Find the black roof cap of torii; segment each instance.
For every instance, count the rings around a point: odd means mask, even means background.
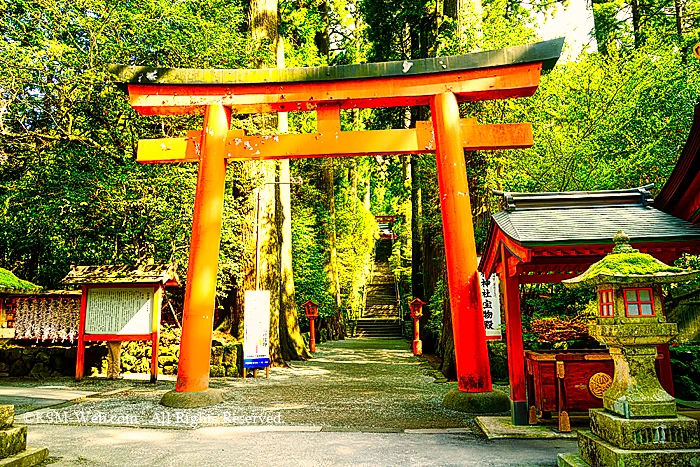
[[[331,66],[295,68],[239,69],[210,69],[158,68],[142,66],[110,65],[109,69],[116,77],[117,82],[128,84],[193,85],[234,85],[276,83],[311,82],[376,78],[384,78],[483,69],[520,64],[542,63],[542,71],[551,70],[559,59],[565,38],[558,38],[548,41],[462,55],[411,60]]]

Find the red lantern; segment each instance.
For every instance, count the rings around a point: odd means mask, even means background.
[[[422,306],[427,304],[418,298],[416,298],[409,302],[410,315],[414,320],[414,339],[412,343],[412,348],[414,355],[422,355],[422,342],[419,337],[419,319],[423,316],[422,311]]]

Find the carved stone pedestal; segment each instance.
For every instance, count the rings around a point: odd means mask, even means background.
[[[700,441],[698,437],[698,422],[687,417],[631,419],[626,419],[607,412],[603,409],[591,409],[591,431],[579,432],[579,453],[558,454],[558,467],[612,466],[639,467],[643,466],[656,467],[676,467],[700,465]]]

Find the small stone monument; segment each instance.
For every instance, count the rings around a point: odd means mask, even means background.
[[[27,437],[27,426],[14,426],[14,405],[0,405],[0,466],[7,467],[29,467],[39,464],[48,458],[48,449],[44,447],[27,447],[26,443]]]
[[[578,277],[563,281],[569,287],[595,286],[597,291],[599,316],[595,324],[588,325],[590,336],[607,345],[615,366],[614,376],[611,386],[603,394],[603,409],[590,409],[591,430],[578,432],[579,453],[558,455],[558,467],[609,466],[660,466],[667,467],[700,466],[700,443],[697,420],[677,415],[675,399],[662,388],[656,374],[654,364],[657,354],[656,345],[668,343],[677,333],[677,324],[666,322],[663,306],[661,285],[691,280],[700,276],[700,271],[690,271],[666,265],[647,254],[640,253],[629,245],[629,237],[621,231],[612,239],[616,245],[613,251]]]

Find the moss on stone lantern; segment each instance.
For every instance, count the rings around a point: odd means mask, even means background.
[[[576,278],[563,281],[568,287],[596,287],[599,315],[595,323],[589,325],[589,335],[607,345],[615,366],[613,383],[603,394],[603,409],[590,409],[591,432],[579,432],[579,454],[559,454],[559,466],[663,466],[700,465],[700,444],[697,421],[677,415],[675,399],[663,389],[657,377],[654,365],[657,355],[657,346],[668,342],[678,333],[677,324],[665,321],[661,285],[692,280],[700,276],[700,271],[691,271],[667,265],[647,254],[643,254],[629,245],[629,237],[621,231],[612,239],[616,244],[612,252]]]
[[[626,418],[676,415],[675,399],[662,388],[655,371],[656,346],[667,343],[678,333],[677,324],[666,322],[663,306],[661,285],[695,279],[700,273],[667,265],[647,254],[641,253],[629,245],[629,237],[621,231],[612,239],[616,244],[613,251],[578,277],[563,281],[568,287],[595,286],[597,290],[599,316],[596,323],[589,325],[589,335],[608,346],[615,365],[615,374],[613,383],[603,396],[603,404],[605,408]]]

